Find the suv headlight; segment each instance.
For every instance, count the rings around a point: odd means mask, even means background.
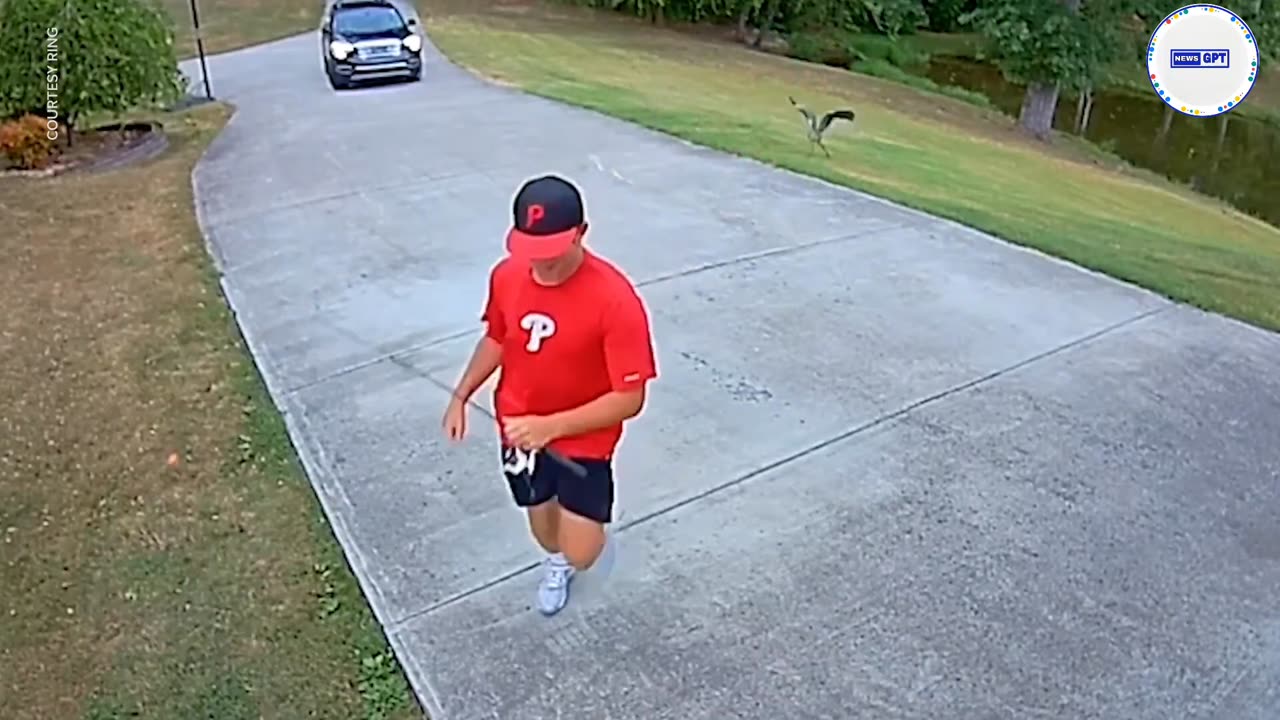
[[[402,42],[405,48],[414,53],[419,52],[422,47],[422,37],[416,34],[412,34],[405,37]]]
[[[329,46],[330,52],[335,59],[340,60],[346,59],[355,49],[354,45],[343,41],[332,41]]]

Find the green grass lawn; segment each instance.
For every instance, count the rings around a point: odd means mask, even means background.
[[[6,310],[0,322],[0,644],[0,697],[4,720],[258,720],[262,719],[403,720],[420,716],[399,668],[335,541],[221,295],[194,218],[190,173],[197,159],[228,118],[228,108],[211,104],[185,113],[161,116],[171,138],[171,148],[153,162],[101,174],[1,179],[0,302]]]
[[[318,28],[325,0],[197,0],[204,49],[207,54],[223,52],[286,37]],[[168,12],[174,21],[176,47],[180,60],[197,55],[192,19],[191,0],[159,0],[160,6]]]
[[[420,0],[433,41],[451,58],[491,78],[548,97],[594,109],[700,143],[857,188],[979,228],[1188,302],[1272,329],[1280,329],[1280,230],[1144,172],[1127,169],[1068,139],[1047,148],[1020,135],[1008,116],[875,78],[762,53],[684,32],[665,31],[617,14],[535,2]],[[849,104],[858,111],[857,127],[836,130],[828,143],[833,159],[810,153],[799,118],[786,101],[789,95],[818,108]]]

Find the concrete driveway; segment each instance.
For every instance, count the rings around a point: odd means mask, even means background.
[[[1280,704],[1280,337],[1188,308],[951,224],[865,196],[479,81],[430,50],[424,82],[335,94],[325,85],[317,36],[311,34],[211,59],[213,91],[240,109],[194,172],[200,218],[235,310],[337,533],[420,698],[435,720],[567,718],[789,718],[1205,718],[1275,720]],[[545,171],[565,172],[585,188],[594,249],[620,263],[640,283],[653,315],[661,372],[648,410],[628,434],[619,458],[622,517],[617,563],[606,577],[582,577],[569,610],[548,620],[531,608],[538,556],[498,474],[494,428],[477,410],[470,440],[454,448],[437,429],[451,387],[477,338],[487,271],[500,255],[513,191],[525,177]]]

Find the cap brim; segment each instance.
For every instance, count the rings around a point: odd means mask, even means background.
[[[508,235],[506,244],[509,252],[512,256],[526,260],[544,260],[556,258],[567,252],[572,246],[577,234],[577,227],[562,232],[550,235],[531,235],[513,228]]]

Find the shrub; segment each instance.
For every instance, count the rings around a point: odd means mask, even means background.
[[[154,0],[0,0],[0,118],[36,108],[48,108],[67,131],[68,142],[79,119],[96,114],[119,114],[147,104],[163,104],[180,98],[187,85],[178,68],[170,18]]]
[[[963,15],[976,9],[977,5],[976,0],[924,0],[923,4],[928,20],[927,28],[933,31],[945,33],[955,32],[961,26],[960,19]]]
[[[989,98],[981,93],[950,85],[941,85],[928,78],[912,74],[885,60],[877,59],[870,59],[855,63],[849,68],[856,72],[899,83],[923,91],[948,96],[976,106],[988,109],[995,109]]]
[[[851,54],[845,33],[828,31],[823,33],[803,32],[792,35],[788,40],[788,55],[796,59],[838,67],[845,67],[857,57]]]
[[[18,118],[0,125],[0,151],[7,157],[11,164],[21,169],[37,169],[46,167],[54,154],[55,141],[49,137],[46,120],[34,114],[26,114]]]
[[[869,23],[881,34],[895,39],[900,35],[914,33],[917,28],[926,24],[928,18],[920,0],[861,0]]]
[[[859,34],[850,36],[848,43],[849,53],[858,61],[882,60],[909,72],[928,64],[929,57],[927,53],[913,49],[913,47],[901,40],[881,35]]]

